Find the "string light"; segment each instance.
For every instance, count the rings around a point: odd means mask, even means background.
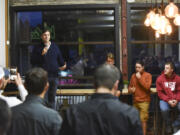
[[[167,19],[170,18],[170,19],[174,18],[174,21],[173,21],[175,25],[180,26],[180,14],[178,14],[178,7],[172,2],[169,3],[165,8],[164,10],[163,0],[162,1],[161,8],[159,8],[157,7],[150,11],[146,16],[146,18],[144,22],[144,25],[148,27],[149,26],[150,26],[156,31],[155,33],[155,37],[158,38],[160,37],[160,34],[165,34],[170,35],[172,32],[172,27],[169,20]]]
[[[175,14],[178,14],[178,7],[172,2],[171,2],[166,6],[165,11],[165,15],[169,18],[173,18],[177,15]]]

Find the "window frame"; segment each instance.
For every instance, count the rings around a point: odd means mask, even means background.
[[[27,45],[27,43],[21,43],[21,45],[19,40],[18,39],[18,35],[15,33],[18,33],[18,28],[21,26],[18,26],[18,22],[17,14],[18,12],[29,11],[48,11],[67,10],[97,10],[95,9],[102,10],[114,10],[114,45],[115,61],[116,65],[120,70],[120,49],[119,30],[119,25],[120,21],[119,16],[119,4],[82,4],[80,5],[46,5],[28,6],[11,6],[10,9],[10,50],[10,66],[17,66],[20,73],[22,72],[22,68],[23,68],[21,64],[22,63],[21,56],[22,58],[21,53],[20,51],[23,46]]]

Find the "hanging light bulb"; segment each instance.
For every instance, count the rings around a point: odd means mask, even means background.
[[[178,15],[178,7],[172,2],[170,2],[165,8],[165,15],[169,18],[174,18],[177,13]]]
[[[162,34],[166,34],[167,32],[167,31],[166,27],[170,24],[168,19],[163,15],[161,16],[160,17],[160,26],[158,30],[157,29],[158,33]]]
[[[159,14],[155,14],[154,18],[151,23],[151,27],[155,30],[159,30],[161,25],[160,22],[160,15]]]
[[[146,18],[144,22],[144,25],[148,27],[150,26],[150,19],[148,18]]]
[[[172,32],[172,27],[169,23],[166,27],[166,31],[169,36]]]
[[[160,35],[156,30],[155,35],[155,37],[158,38],[160,37]]]
[[[150,20],[150,22],[154,19],[155,15],[155,14],[154,10],[151,10],[147,15],[147,16]]]
[[[174,21],[174,24],[178,26],[180,26],[180,14],[176,14]]]
[[[144,22],[144,25],[148,27],[150,26],[153,19],[155,15],[155,13],[152,9],[146,16],[146,18]]]

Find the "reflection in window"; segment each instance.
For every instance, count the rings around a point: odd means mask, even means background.
[[[145,63],[146,71],[150,72],[153,76],[153,83],[155,83],[156,79],[157,76],[163,71],[165,62],[169,61],[173,61],[175,63],[176,71],[179,75],[180,73],[180,61],[179,48],[178,42],[176,43],[172,42],[166,43],[155,43],[155,41],[164,41],[162,40],[171,41],[178,41],[179,39],[179,30],[178,28],[174,26],[173,29],[174,30],[172,34],[168,36],[162,36],[158,39],[155,39],[154,32],[151,28],[147,27],[145,27],[144,22],[145,17],[146,13],[145,9],[135,9],[137,10],[132,9],[130,13],[131,29],[131,42],[130,46],[131,50],[131,57],[130,61],[131,65],[131,69],[130,74],[131,74],[136,71],[135,70],[134,65],[135,67],[135,61],[138,59],[143,60]],[[150,41],[154,41],[154,43],[150,43]]]
[[[107,53],[111,52],[114,53],[115,51],[114,38],[115,40],[115,27],[114,10],[60,10],[58,11],[47,11],[25,12],[18,12],[18,19],[17,24],[19,27],[18,31],[20,31],[18,36],[19,40],[18,43],[28,47],[27,49],[21,50],[23,55],[27,54],[27,57],[22,57],[21,66],[23,67],[29,60],[33,46],[37,44],[41,41],[40,37],[42,28],[47,27],[51,32],[51,40],[58,45],[67,64],[67,69],[58,73],[61,77],[60,84],[65,86],[66,85],[71,84],[75,85],[86,84],[88,88],[90,82],[92,86],[92,76],[96,67],[101,64],[105,62]],[[28,70],[22,68],[24,74]],[[28,50],[28,55],[27,53],[23,53],[24,50]],[[28,68],[31,68],[30,62]]]

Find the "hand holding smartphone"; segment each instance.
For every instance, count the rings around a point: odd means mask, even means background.
[[[15,81],[15,80],[17,77],[17,68],[15,67],[11,67],[10,70],[10,79],[11,81]]]

